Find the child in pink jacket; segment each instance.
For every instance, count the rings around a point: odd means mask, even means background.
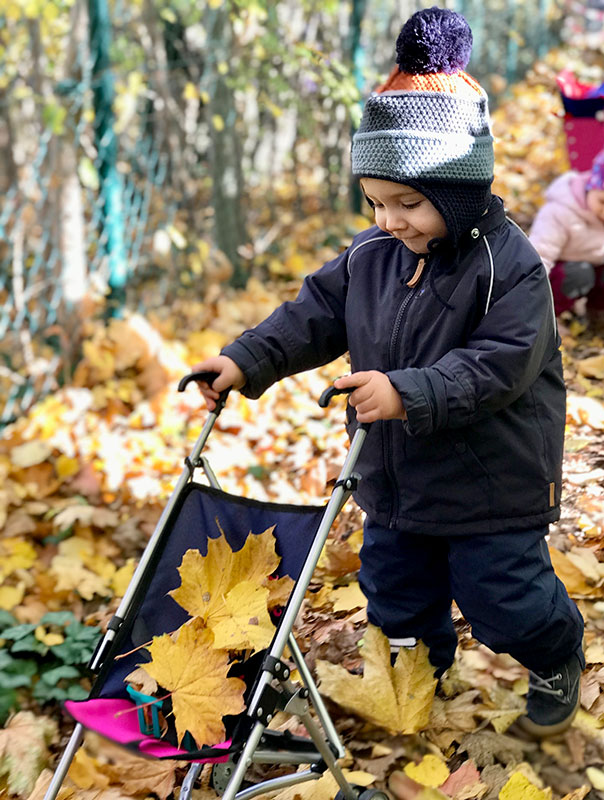
[[[587,311],[590,316],[604,320],[604,149],[594,159],[591,170],[579,173],[570,171],[557,178],[547,189],[545,202],[536,215],[529,236],[531,242],[538,252],[549,274],[553,292],[556,315],[571,309],[578,298],[587,296]]]

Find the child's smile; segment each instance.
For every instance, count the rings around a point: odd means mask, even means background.
[[[443,217],[431,202],[422,194],[412,187],[386,180],[371,178],[362,178],[361,186],[375,214],[375,222],[379,227],[404,243],[413,253],[427,253],[427,245],[433,238],[444,238],[448,233]]]

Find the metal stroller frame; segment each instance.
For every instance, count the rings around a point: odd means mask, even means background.
[[[248,800],[261,794],[318,779],[329,769],[340,788],[335,800],[388,800],[383,791],[350,785],[337,761],[346,753],[292,632],[294,624],[332,524],[355,488],[359,478],[353,471],[369,428],[369,424],[360,424],[353,437],[350,447],[312,543],[270,646],[266,651],[246,709],[241,716],[248,718],[251,728],[242,750],[223,763],[214,763],[212,777],[214,789],[226,800]],[[214,411],[210,412],[170,498],[144,551],[131,581],[90,662],[90,668],[97,673],[104,663],[119,629],[131,609],[138,588],[181,494],[198,466],[202,469],[211,487],[220,489],[216,476],[201,453],[229,394],[228,389],[221,394]],[[265,731],[277,708],[296,716],[304,726],[310,738],[288,737],[292,749],[271,749],[271,735]],[[84,726],[78,721],[57,767],[43,800],[55,800],[72,761],[83,740]],[[253,763],[309,765],[308,769],[288,775],[269,779],[240,790],[247,770]],[[192,760],[191,765],[181,787],[180,800],[188,800],[204,764]],[[290,680],[289,668],[281,659],[287,645],[304,684],[297,688]],[[178,390],[183,392],[189,382],[201,380],[210,383],[217,377],[216,373],[191,373],[181,380]],[[351,392],[330,387],[320,396],[319,405],[325,409],[333,395]],[[312,705],[320,724],[310,715]]]

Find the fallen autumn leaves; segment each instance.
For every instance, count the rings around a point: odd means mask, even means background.
[[[0,696],[13,692],[21,707],[0,732],[0,790],[12,797],[40,800],[67,728],[55,702],[37,700],[23,678],[20,636],[43,663],[68,641],[69,626],[41,622],[47,614],[70,610],[91,631],[107,622],[127,584],[135,560],[152,529],[204,419],[196,392],[175,393],[176,381],[197,361],[267,313],[292,286],[266,287],[252,280],[245,291],[181,305],[152,323],[136,315],[110,324],[88,323],[83,359],[71,385],[44,400],[0,439],[0,525],[0,608],[15,620],[1,626],[0,635],[8,630],[0,656]],[[424,700],[400,689],[400,682],[424,673],[403,676],[399,667],[381,669],[371,658],[362,661],[374,634],[366,625],[364,600],[356,582],[361,519],[352,503],[339,518],[300,615],[297,633],[309,664],[322,680],[322,689],[347,748],[345,766],[353,783],[388,788],[398,800],[580,800],[604,797],[604,538],[602,338],[576,321],[564,332],[565,367],[569,394],[563,516],[550,535],[554,563],[585,616],[588,667],[583,678],[583,706],[572,729],[558,742],[526,743],[507,734],[508,725],[521,713],[527,673],[510,659],[498,657],[476,644],[461,617],[455,616],[461,642],[456,663],[443,682],[427,718]],[[315,401],[327,384],[348,368],[344,360],[317,371],[285,380],[255,404],[232,396],[208,445],[207,456],[225,489],[237,494],[294,503],[321,503],[345,456],[342,404],[322,412]],[[494,117],[499,162],[497,184],[517,222],[527,225],[541,200],[543,187],[564,167],[559,99],[552,88],[555,57],[535,71]],[[177,794],[184,768],[175,763],[136,759],[91,737],[76,756],[60,800],[120,800]],[[277,800],[331,800],[338,788],[328,774],[320,782],[283,791]],[[65,650],[83,691],[90,685],[74,654]],[[358,702],[357,685],[376,682],[371,701]],[[206,772],[193,800],[214,798]],[[422,731],[404,726],[417,713]],[[278,714],[271,726],[293,726]],[[57,689],[65,688],[68,678],[57,678]],[[420,680],[420,695],[431,684]],[[544,137],[555,144],[544,151]]]

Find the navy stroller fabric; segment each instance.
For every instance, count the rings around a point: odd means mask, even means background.
[[[240,550],[249,535],[257,535],[275,525],[276,552],[282,557],[277,576],[289,575],[292,579],[297,580],[324,513],[324,507],[284,505],[240,498],[206,486],[190,483],[184,490],[171,520],[169,520],[154,558],[147,569],[148,579],[144,581],[140,591],[145,593],[131,619],[125,621],[124,626],[128,631],[127,636],[120,632],[119,645],[111,655],[115,660],[92,693],[93,697],[127,697],[124,678],[145,660],[145,650],[131,651],[150,641],[152,637],[176,630],[188,619],[187,612],[167,594],[180,585],[179,566],[187,549],[197,549],[205,556],[207,552],[207,539],[220,537],[222,531],[233,551]]]

